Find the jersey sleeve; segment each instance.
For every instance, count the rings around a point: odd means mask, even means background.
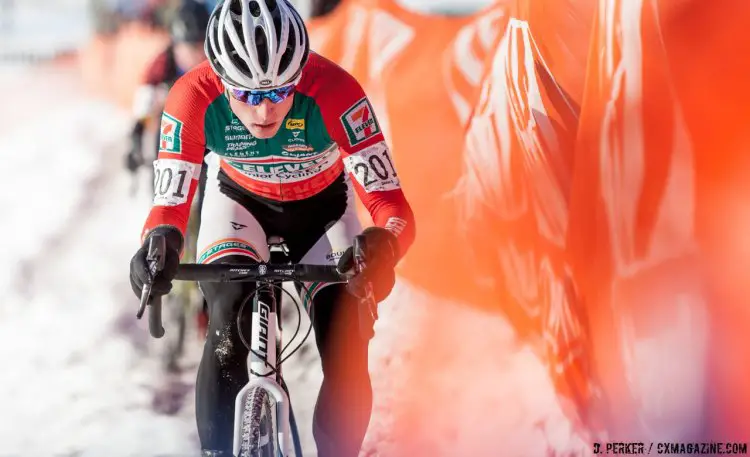
[[[403,256],[414,241],[416,230],[413,212],[402,190],[395,164],[372,106],[364,91],[355,78],[339,67],[334,67],[335,71],[325,75],[325,87],[319,88],[318,102],[328,131],[341,150],[343,163],[359,197],[370,214],[375,225],[385,228],[395,234],[399,242],[401,256]]]
[[[154,163],[155,173],[155,191],[153,205],[143,229],[142,241],[152,229],[161,225],[170,225],[179,229],[184,239],[192,201],[197,188],[205,150],[205,112],[211,101],[208,93],[198,85],[198,79],[194,73],[188,73],[177,81],[168,93],[160,126],[159,151],[157,159]]]

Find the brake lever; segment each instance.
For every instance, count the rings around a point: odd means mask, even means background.
[[[361,235],[356,237],[355,238],[353,244],[353,252],[355,276],[363,272],[366,267],[365,240]],[[370,282],[368,282],[364,285],[365,289],[365,295],[362,300],[374,301],[374,294],[372,290],[372,286]]]
[[[166,240],[163,235],[152,235],[149,240],[149,250],[146,259],[148,264],[151,281],[144,284],[141,295],[140,306],[136,316],[138,320],[141,319],[151,296],[152,284],[153,279],[163,269],[165,261]]]
[[[367,306],[367,312],[365,313],[361,305],[359,313],[360,333],[363,339],[368,340],[374,336],[374,331],[373,326],[378,317],[377,304],[375,300],[372,285],[369,281],[363,285],[364,289],[364,296],[360,297],[362,304]],[[366,267],[365,240],[363,236],[359,235],[354,238],[352,249],[353,253],[355,276],[361,273]]]

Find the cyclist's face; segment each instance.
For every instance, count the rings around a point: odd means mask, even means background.
[[[175,62],[179,68],[187,71],[201,63],[206,59],[202,43],[195,44],[178,42],[174,44],[174,52]]]
[[[230,106],[232,110],[253,136],[260,139],[266,139],[271,138],[276,135],[293,104],[294,94],[279,103],[275,104],[268,99],[263,99],[259,105],[253,106],[243,103],[229,96]]]

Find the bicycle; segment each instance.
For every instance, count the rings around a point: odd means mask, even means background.
[[[311,324],[301,342],[287,356],[283,355],[299,333],[301,318],[292,339],[282,349],[280,299],[283,292],[291,298],[301,314],[297,300],[279,285],[290,280],[301,285],[306,292],[307,300],[311,298],[303,282],[346,283],[365,267],[364,239],[358,236],[353,241],[354,267],[353,272],[339,273],[335,266],[282,263],[214,264],[180,264],[175,280],[207,282],[221,282],[254,281],[258,284],[252,295],[251,338],[249,342],[244,339],[241,323],[244,305],[240,309],[236,321],[242,342],[249,348],[247,363],[249,381],[236,396],[233,447],[233,455],[237,457],[302,457],[299,435],[291,406],[290,395],[282,376],[281,365],[302,346],[312,330]],[[161,298],[150,296],[151,285],[147,283],[143,289],[140,306],[136,317],[140,320],[147,306],[149,307],[149,332],[155,338],[161,338],[165,333],[161,319]],[[371,286],[367,283],[360,298],[359,324],[361,337],[368,340],[373,336],[372,326],[377,318],[376,304]],[[164,266],[165,238],[154,235],[150,240],[148,258],[151,278]],[[268,240],[269,248],[285,246],[283,240],[271,236]],[[271,249],[272,261],[276,260],[274,254],[279,249]]]

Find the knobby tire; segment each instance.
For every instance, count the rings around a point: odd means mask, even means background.
[[[272,404],[268,392],[264,389],[260,387],[254,387],[246,398],[245,409],[242,420],[242,439],[239,457],[276,457],[276,447],[277,433],[271,408]]]

